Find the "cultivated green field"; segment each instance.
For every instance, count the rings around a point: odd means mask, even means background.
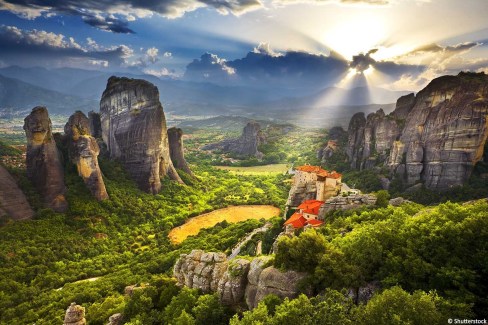
[[[286,172],[290,167],[286,164],[268,164],[270,165],[254,166],[247,167],[231,166],[213,166],[216,168],[222,170],[226,170],[238,175],[267,175],[282,174]]]

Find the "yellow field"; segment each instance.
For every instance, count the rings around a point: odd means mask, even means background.
[[[235,174],[244,175],[265,175],[280,174],[285,173],[288,169],[287,164],[272,164],[268,165],[256,166],[245,167],[223,166],[214,166],[215,168],[229,171]]]
[[[234,223],[251,219],[262,219],[260,218],[268,219],[280,215],[280,210],[274,206],[266,205],[247,205],[245,206],[233,206],[213,211],[212,212],[197,216],[190,219],[184,224],[171,230],[169,234],[169,237],[172,242],[177,244],[182,242],[189,236],[197,235],[202,228],[210,228],[216,225],[216,224],[225,220],[230,223]]]

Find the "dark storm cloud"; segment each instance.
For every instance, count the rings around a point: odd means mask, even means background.
[[[329,56],[302,52],[294,52],[276,53],[265,44],[261,44],[243,58],[231,61],[226,61],[213,54],[206,53],[199,59],[195,60],[187,66],[184,77],[189,80],[214,82],[223,84],[234,83],[255,86],[259,85],[295,87],[324,87],[336,85],[348,72],[352,67],[361,73],[370,67],[382,72],[388,81],[394,81],[405,75],[417,75],[425,71],[426,67],[422,65],[418,66],[397,63],[390,61],[377,61],[370,56],[377,51],[376,49],[371,50],[365,54],[363,53],[357,55],[349,62],[332,52]]]
[[[129,47],[122,45],[106,49],[90,50],[85,48],[79,44],[72,38],[68,38],[63,35],[39,30],[25,30],[12,26],[8,26],[0,25],[0,36],[1,60],[8,64],[39,65],[41,62],[46,64],[59,65],[59,63],[80,62],[91,64],[97,63],[102,66],[112,65],[119,66],[125,63],[127,58],[132,55],[132,51]]]
[[[365,54],[361,53],[352,57],[352,60],[350,64],[350,67],[357,70],[358,72],[362,72],[366,70],[371,66],[375,64],[377,62],[369,55],[373,54],[379,50],[375,49],[372,49]]]
[[[119,33],[129,33],[133,32],[128,26],[128,21],[134,20],[137,17],[143,17],[156,13],[171,18],[183,16],[185,12],[192,11],[200,7],[206,6],[214,8],[223,14],[232,13],[237,15],[252,9],[262,7],[260,0],[122,0],[118,1],[108,0],[0,0],[0,10],[7,10],[15,13],[25,18],[34,18],[43,14],[65,14],[81,16],[84,21],[90,25],[104,30]]]
[[[206,53],[199,59],[194,61],[187,66],[184,78],[194,80],[206,80],[214,82],[223,82],[232,81],[252,85],[265,84],[269,86],[280,86],[296,84],[304,87],[308,85],[321,86],[328,85],[337,80],[348,67],[348,63],[335,55],[329,56],[299,52],[287,52],[283,54],[278,54],[260,44],[260,47],[249,53],[244,58],[231,61],[224,60],[213,54]]]
[[[133,33],[135,32],[128,27],[128,22],[118,19],[114,17],[106,17],[99,15],[84,15],[82,17],[83,21],[91,26],[107,31],[118,33],[122,33],[126,34]]]
[[[446,54],[455,54],[469,50],[477,46],[481,45],[481,43],[475,42],[468,42],[462,43],[456,45],[444,47],[434,43],[425,45],[418,48],[404,55],[409,56],[418,54],[427,53],[437,53],[442,52]]]

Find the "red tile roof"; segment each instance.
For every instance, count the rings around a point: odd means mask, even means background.
[[[303,202],[298,206],[298,209],[303,210],[304,213],[310,213],[308,214],[318,215],[319,210],[321,205],[322,205],[326,202],[323,201],[313,200],[307,200]]]
[[[285,227],[287,225],[292,225],[295,229],[304,227],[307,221],[303,216],[302,214],[296,212],[284,223]]]
[[[307,224],[313,226],[313,227],[317,227],[323,224],[323,222],[315,219],[311,219],[307,221]]]
[[[310,173],[314,173],[322,177],[328,177],[336,179],[340,178],[343,176],[335,171],[330,172],[321,168],[320,166],[304,165],[303,166],[299,166],[294,169],[296,170]]]

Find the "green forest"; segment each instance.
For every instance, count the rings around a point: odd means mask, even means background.
[[[304,272],[308,275],[300,286],[302,294],[291,300],[269,295],[252,311],[221,305],[217,296],[177,286],[172,274],[173,265],[180,254],[196,249],[227,253],[249,232],[265,224],[265,220],[250,220],[235,224],[223,222],[177,245],[168,240],[169,231],[194,216],[231,205],[268,204],[284,209],[289,187],[289,175],[238,175],[211,167],[215,163],[198,155],[196,142],[189,141],[190,152],[188,159],[197,178],[192,178],[179,171],[187,186],[164,179],[161,194],[150,195],[140,191],[117,162],[99,158],[110,200],[99,202],[94,200],[71,164],[64,165],[70,208],[66,214],[59,214],[42,207],[41,199],[27,179],[23,168],[4,164],[17,180],[37,212],[33,221],[14,222],[3,216],[0,221],[0,324],[61,324],[67,307],[72,301],[85,307],[87,324],[106,324],[110,314],[123,313],[125,324],[422,324],[445,324],[448,318],[481,318],[488,313],[487,286],[484,280],[488,275],[488,202],[484,200],[461,203],[432,203],[452,200],[448,193],[441,197],[409,197],[413,202],[397,207],[387,206],[387,197],[396,193],[378,192],[384,199],[375,206],[349,211],[328,213],[324,227],[297,232],[293,238],[285,237],[279,241],[271,262],[279,269]],[[286,156],[298,155],[292,161],[314,162],[316,150],[328,139],[323,133],[321,137],[310,137],[295,144]],[[282,229],[282,218],[274,218],[268,232],[259,234],[242,249],[241,254],[252,260],[257,240],[263,240],[263,253],[268,254],[277,235]],[[344,177],[348,182],[358,179],[363,189],[375,191],[376,175],[346,171]],[[349,295],[369,285],[376,287],[374,297],[366,303]],[[0,143],[2,156],[20,157],[21,151]],[[454,197],[454,201],[468,200],[484,194],[463,191]],[[273,150],[286,147],[287,143],[279,141],[264,149]],[[134,293],[126,294],[125,287],[135,285]],[[300,146],[308,148],[299,153]]]

